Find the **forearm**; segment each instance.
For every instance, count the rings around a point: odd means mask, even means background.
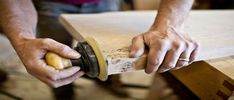
[[[160,6],[159,10],[158,11],[157,17],[156,17],[155,21],[152,26],[151,29],[155,29],[164,31],[165,29],[169,27],[172,28],[181,29],[186,18],[187,17],[193,3],[193,0],[162,0]]]
[[[32,4],[31,0],[0,0],[0,28],[5,35],[6,35],[13,45],[17,44],[19,41],[27,37],[28,38],[35,38],[37,19],[37,15],[35,9]]]

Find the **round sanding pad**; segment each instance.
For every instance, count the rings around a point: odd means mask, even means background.
[[[100,80],[104,81],[106,80],[108,76],[107,71],[108,70],[106,60],[102,52],[102,51],[99,46],[95,39],[91,37],[87,37],[85,38],[87,43],[91,46],[97,58],[99,66],[99,70],[100,70],[98,77]]]

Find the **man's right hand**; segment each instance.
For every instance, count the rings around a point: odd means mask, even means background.
[[[56,87],[57,87],[71,83],[73,81],[84,74],[84,72],[80,71],[80,67],[72,67],[62,70],[56,70],[52,67],[47,65],[43,59],[45,55],[48,51],[56,53],[61,56],[68,58],[79,58],[80,56],[77,52],[66,46],[51,39],[36,39],[35,36],[37,21],[37,13],[33,5],[32,0],[0,0],[0,27],[5,35],[8,37],[19,56],[21,60],[24,64],[28,72],[40,80],[51,86]]]
[[[45,54],[49,51],[56,53],[59,55],[64,57],[73,59],[81,57],[80,56],[80,54],[74,50],[67,46],[57,42],[57,41],[50,39],[35,39],[25,38],[18,41],[17,42],[14,46],[15,49],[24,65],[25,65],[27,72],[34,76],[45,83],[49,85],[49,86],[56,87],[62,86],[68,84],[72,82],[83,75],[85,73],[79,70],[81,69],[78,67],[72,67],[65,69],[61,70],[57,70],[50,66],[46,64],[45,60],[44,59]]]

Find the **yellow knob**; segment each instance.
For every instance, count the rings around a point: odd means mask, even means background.
[[[58,55],[54,53],[50,52],[48,52],[45,57],[46,63],[51,66],[55,68],[56,69],[61,70],[59,69],[63,69],[67,67],[71,67],[72,65],[71,61],[70,60],[70,59],[65,58]]]

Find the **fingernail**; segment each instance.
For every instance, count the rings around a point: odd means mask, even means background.
[[[81,56],[77,51],[73,50],[73,51],[69,53],[69,55],[75,58],[80,58]]]
[[[151,74],[152,72],[149,70],[145,69],[145,71],[147,74]]]
[[[159,73],[161,73],[171,70],[169,69],[162,69],[158,70]]]
[[[149,64],[148,65],[145,71],[147,74],[151,74],[153,71],[153,69],[151,68],[155,67]]]
[[[148,62],[147,65],[146,73],[151,74],[157,71],[159,67],[159,65],[157,64]]]

